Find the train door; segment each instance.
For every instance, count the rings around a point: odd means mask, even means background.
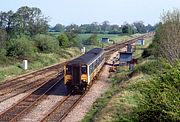
[[[74,84],[79,84],[81,79],[80,68],[80,66],[78,65],[74,65],[73,68],[73,79],[72,79]]]

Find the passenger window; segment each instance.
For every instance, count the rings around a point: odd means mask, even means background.
[[[86,65],[83,65],[81,68],[81,73],[83,74],[87,74],[87,69]]]
[[[90,75],[92,72],[93,67],[92,69],[92,63],[90,66]]]
[[[71,75],[72,71],[72,66],[68,66],[67,64],[66,69],[66,73],[67,75]]]

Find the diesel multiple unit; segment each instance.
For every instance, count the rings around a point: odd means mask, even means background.
[[[67,63],[64,67],[64,83],[66,86],[68,90],[76,89],[82,91],[86,90],[86,89],[93,79],[97,74],[100,70],[105,62],[104,54],[104,50],[101,48],[94,48],[81,56]]]

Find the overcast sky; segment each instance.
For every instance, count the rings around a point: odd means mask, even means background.
[[[65,25],[74,24],[85,24],[95,22],[101,23],[105,20],[109,20],[111,24],[123,24],[125,20],[129,23],[136,21],[142,20],[146,24],[151,23],[149,24],[154,24],[160,21],[160,15],[163,11],[171,10],[174,8],[180,8],[180,0],[1,0],[0,7],[0,11],[6,11],[11,10],[15,11],[22,6],[24,6],[37,7],[41,9],[43,14],[50,17],[50,21],[49,24],[53,26],[57,23],[60,23]]]

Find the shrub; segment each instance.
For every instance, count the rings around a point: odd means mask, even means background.
[[[164,13],[163,14],[161,19],[162,21],[161,25],[157,28],[154,42],[157,46],[158,45],[156,49],[157,55],[158,55],[164,58],[169,61],[172,65],[176,64],[176,63],[180,58],[180,37],[179,39],[180,31],[179,32],[180,24],[180,10],[178,9],[174,9],[173,11],[169,11]]]
[[[69,40],[66,34],[64,33],[62,34],[60,34],[57,38],[59,42],[59,46],[68,47],[69,45]]]
[[[164,70],[170,68],[170,65],[168,63],[167,64],[165,60],[152,60],[145,63],[146,64],[139,65],[136,67],[135,72],[143,72],[144,74],[153,75],[160,73]]]
[[[83,42],[83,44],[88,45],[98,45],[99,43],[99,42],[97,38],[97,34],[92,34],[94,35],[91,35],[88,39]]]
[[[176,66],[178,67],[168,67],[170,68],[165,70],[160,74],[159,74],[148,82],[141,82],[138,87],[139,90],[145,97],[146,102],[142,102],[142,103],[137,110],[138,117],[139,121],[148,122],[153,121],[157,122],[162,121],[169,122],[176,121],[180,121],[180,117],[179,102],[180,96],[179,92],[180,88],[180,66]]]
[[[148,57],[152,55],[156,56],[156,51],[155,53],[156,47],[154,44],[155,43],[151,44],[147,47],[149,48],[145,48],[142,54],[142,58],[144,58]]]
[[[35,51],[35,49],[32,42],[27,39],[27,38],[23,36],[23,37],[17,39],[13,39],[8,42],[7,51],[7,56],[14,57],[20,59],[26,59],[30,58],[34,55]]]
[[[38,49],[38,51],[45,53],[52,53],[57,51],[59,47],[59,45],[58,41],[54,38],[48,35],[45,35],[39,34],[34,37],[35,44]]]
[[[0,49],[0,66],[3,66],[8,64],[9,62],[9,61],[6,56],[7,51],[4,49]]]

